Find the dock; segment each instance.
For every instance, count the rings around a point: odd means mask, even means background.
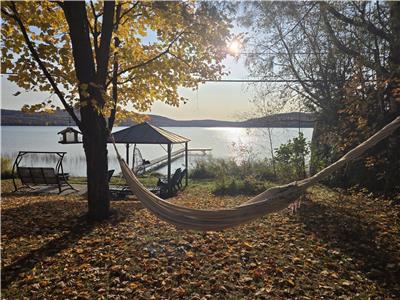
[[[156,170],[161,168],[167,165],[168,163],[168,155],[165,155],[158,158],[151,160],[147,164],[140,166],[137,170],[138,173],[142,173]],[[192,148],[188,149],[188,154],[192,154],[196,152],[200,153],[200,155],[206,155],[213,149],[209,148]],[[171,162],[175,161],[185,155],[185,149],[180,149],[173,152],[171,152]]]

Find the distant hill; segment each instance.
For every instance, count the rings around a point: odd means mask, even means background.
[[[148,122],[156,126],[169,127],[298,127],[300,123],[301,127],[313,127],[314,121],[314,115],[310,113],[304,113],[293,112],[287,113],[277,114],[260,118],[256,118],[243,121],[227,121],[211,120],[207,119],[203,120],[178,120],[156,115],[149,115],[149,119]],[[14,110],[1,109],[1,125],[16,126],[63,126],[74,125],[72,118],[64,111],[58,111],[54,113],[24,113],[20,111]],[[129,126],[134,125],[134,122],[130,120],[125,120],[120,123],[120,126]]]
[[[242,122],[242,127],[299,127],[299,123],[301,127],[313,127],[314,125],[315,117],[313,113],[293,112],[287,113],[281,113],[259,118],[248,119],[248,120]]]

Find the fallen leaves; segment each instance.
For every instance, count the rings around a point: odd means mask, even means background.
[[[89,225],[82,217],[86,209],[86,202],[78,198],[65,198],[61,196],[4,197],[2,201],[2,299],[28,298],[113,299],[228,299],[296,298],[301,299],[332,298],[381,298],[394,299],[400,297],[400,287],[396,280],[400,267],[400,250],[398,229],[393,221],[399,210],[383,199],[377,201],[358,194],[338,197],[338,193],[324,188],[315,188],[309,196],[312,201],[305,201],[296,215],[285,212],[270,215],[247,225],[221,232],[204,233],[179,230],[157,219],[145,210],[138,210],[138,204],[129,202],[113,202],[114,215],[107,222]],[[232,206],[245,201],[246,197],[214,197],[200,184],[187,190],[171,201],[188,206],[203,208]]]

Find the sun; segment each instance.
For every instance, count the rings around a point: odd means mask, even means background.
[[[230,54],[235,55],[241,54],[240,53],[241,47],[242,47],[241,43],[237,40],[233,40],[228,46],[228,50]]]

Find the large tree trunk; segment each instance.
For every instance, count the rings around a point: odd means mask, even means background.
[[[83,144],[85,152],[87,165],[87,176],[88,198],[88,218],[95,220],[101,220],[108,217],[110,204],[109,199],[108,171],[107,146],[107,131],[106,123],[103,117],[94,111],[86,111],[85,121],[86,121],[88,125],[82,124],[87,129],[83,137]]]
[[[109,199],[107,145],[108,130],[105,119],[101,111],[104,105],[105,101],[101,90],[106,77],[97,74],[90,40],[86,8],[84,1],[73,2],[67,1],[61,4],[65,14],[69,27],[76,74],[78,80],[80,101],[81,123],[80,128],[83,134],[83,143],[86,156],[87,166],[88,194],[88,218],[96,220],[101,220],[108,217],[110,204]],[[105,51],[101,69],[107,68],[108,60],[108,51],[106,46]],[[113,10],[114,4],[106,3],[109,10]],[[103,40],[104,36],[102,35],[102,45],[108,42]],[[111,12],[107,12],[108,18],[112,17]],[[107,34],[109,40],[111,35]],[[106,14],[102,17],[106,19]],[[111,31],[112,29],[112,19],[111,21]],[[103,75],[107,73],[103,70]]]

